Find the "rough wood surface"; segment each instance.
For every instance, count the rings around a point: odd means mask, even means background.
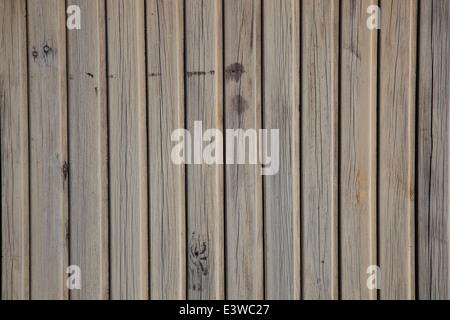
[[[70,299],[108,299],[109,278],[108,273],[108,217],[107,154],[106,55],[105,11],[105,4],[103,0],[77,0],[70,3],[80,7],[82,25],[80,30],[67,30],[68,50],[67,54],[68,68],[68,98],[69,120],[69,164],[70,172],[69,186],[70,251],[70,264],[79,266],[81,271],[81,290],[70,290]]]
[[[66,285],[68,261],[68,184],[69,174],[67,142],[66,38],[65,27],[65,0],[51,0],[33,1],[29,0],[27,4],[28,31],[29,101],[31,101],[29,109],[30,157],[30,287],[31,299],[68,299],[68,290]]]
[[[109,132],[110,240],[110,299],[147,299],[149,290],[148,283],[148,250],[147,153],[146,108],[145,30],[144,1],[112,0],[106,3],[107,8],[108,80]]]
[[[379,152],[378,187],[379,238],[378,239],[379,265],[381,269],[381,289],[379,293],[381,299],[415,299],[415,250],[414,227],[415,211],[414,207],[415,179],[415,108],[416,86],[416,52],[417,0],[381,0],[380,4],[382,12],[381,17],[379,71],[379,89],[378,148]]]
[[[450,1],[443,0],[0,0],[1,246],[1,299],[301,299],[450,299],[450,270],[450,167],[449,51]],[[191,134],[191,157],[186,165],[173,162],[174,146],[187,146],[187,138],[180,144],[172,140],[175,129],[184,129]],[[68,265],[78,265],[81,270],[81,290],[67,290]],[[268,137],[257,135],[257,164],[250,163],[249,130],[267,129]],[[66,26],[70,4],[81,8],[81,30],[70,30]],[[381,266],[380,291],[367,289],[368,266]],[[261,153],[280,160],[276,174],[262,176]],[[381,6],[381,30],[367,28],[369,5]],[[279,130],[279,151],[272,155],[271,130]],[[201,141],[208,129],[219,129],[223,135]],[[203,156],[212,151],[221,164],[207,164]],[[242,138],[227,138],[226,129],[241,130]],[[245,146],[245,160],[233,153]],[[195,133],[195,121],[203,122]],[[225,164],[230,159],[244,164]]]
[[[299,90],[300,52],[300,2],[292,0],[274,0],[263,3],[263,116],[263,129],[279,129],[279,154],[274,156],[279,156],[279,169],[276,175],[270,175],[264,176],[265,253],[265,299],[300,299],[300,123],[300,94]]]
[[[369,276],[366,272],[368,267],[372,265],[377,265],[376,236],[376,183],[377,103],[377,29],[372,30],[367,28],[366,21],[369,16],[366,11],[369,6],[378,4],[378,0],[367,0],[361,1],[345,0],[341,2],[342,7],[341,25],[340,116],[340,192],[340,271],[341,299],[377,299],[376,290],[368,290],[366,283]]]
[[[249,299],[264,299],[263,237],[262,177],[260,171],[260,165],[249,164],[248,156],[244,159],[244,164],[238,164],[243,161],[238,157],[237,153],[243,142],[246,146],[241,150],[246,150],[246,156],[251,148],[258,148],[258,136],[252,144],[249,137],[242,141],[236,137],[234,141],[234,164],[227,165],[225,173],[226,194],[226,265],[227,271],[226,298],[234,300]],[[239,128],[243,130],[254,129],[258,135],[261,125],[261,0],[233,0],[224,2],[224,33],[226,45],[224,49],[225,73],[224,86],[225,128],[235,130]]]
[[[417,166],[418,188],[418,220],[417,224],[418,240],[418,285],[419,299],[437,299],[446,300],[450,299],[450,210],[449,206],[450,192],[450,89],[450,43],[449,39],[450,27],[450,1],[422,0],[420,4],[420,48],[418,60],[419,70],[418,111],[419,115],[418,134],[418,161]]]
[[[223,192],[224,187],[223,176],[223,165],[217,164],[209,165],[198,159],[203,164],[195,164],[187,165],[186,171],[187,177],[187,221],[188,299],[224,299],[224,232],[223,215],[224,207]],[[185,4],[185,47],[186,117],[186,127],[192,136],[193,146],[196,134],[201,135],[208,129],[217,129],[223,132],[223,91],[222,82],[223,78],[222,41],[222,8],[223,4],[221,0],[187,0]],[[199,132],[194,132],[194,121],[202,121],[203,130]],[[195,156],[195,145],[192,149],[193,159]],[[203,143],[204,148],[210,143]]]
[[[302,91],[301,117],[302,147],[302,296],[305,299],[338,299],[338,293],[338,192],[338,108],[339,22],[339,1],[331,0],[309,0],[302,2],[302,71],[301,75]]]
[[[27,55],[26,0],[0,0],[0,100],[1,118],[1,217],[2,251],[1,296],[3,300],[20,300],[29,298],[29,195],[28,116]]]
[[[185,224],[185,168],[174,164],[171,159],[171,150],[173,146],[171,135],[174,130],[184,127],[184,104],[183,13],[183,2],[176,0],[152,0],[147,2],[147,18],[148,98],[149,176],[150,230],[150,265],[151,299],[186,299],[186,247]]]

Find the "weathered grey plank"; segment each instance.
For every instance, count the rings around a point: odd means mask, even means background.
[[[80,7],[82,25],[80,30],[67,30],[68,50],[67,54],[68,66],[68,97],[69,119],[69,165],[70,169],[69,192],[70,205],[69,209],[70,229],[70,264],[79,266],[81,270],[81,290],[70,290],[70,299],[107,299],[109,286],[108,267],[108,207],[107,170],[107,120],[106,53],[105,12],[105,0],[76,0],[69,3]]]
[[[267,299],[300,299],[300,131],[299,127],[300,112],[299,108],[300,100],[299,84],[300,52],[300,2],[292,0],[276,0],[263,2],[263,100],[263,128],[279,130],[279,152],[270,156],[279,158],[279,168],[275,175],[264,176],[265,242],[265,293]],[[278,142],[271,140],[269,145]]]
[[[223,165],[219,164],[208,165],[198,158],[202,164],[193,164],[187,165],[187,190],[188,270],[188,299],[224,299],[224,234],[223,211],[224,206],[223,195]],[[223,96],[222,79],[223,75],[222,54],[222,0],[186,0],[185,5],[185,68],[187,72],[185,76],[186,86],[186,126],[192,136],[194,146],[194,121],[202,121],[203,130],[198,135],[209,129],[223,130]],[[195,156],[195,145],[192,149],[193,159]],[[215,153],[222,151],[219,147]],[[202,143],[203,147],[210,144]]]
[[[450,50],[450,1],[422,0],[420,4],[420,44],[418,62],[419,81],[418,100],[418,161],[417,165],[418,215],[417,229],[418,235],[418,299],[439,299],[446,300],[450,299],[450,221],[449,217],[450,181],[449,155],[450,145],[450,64],[449,60]]]
[[[338,208],[337,204],[338,190],[338,86],[339,76],[338,72],[339,56],[338,48],[339,42],[339,1],[331,0],[310,0],[302,2],[302,121],[301,125],[302,139],[302,297],[306,299],[338,299],[338,215]]]
[[[27,49],[26,0],[0,0],[0,89],[1,131],[1,201],[2,265],[2,281],[1,294],[2,300],[20,300],[29,298],[29,187],[28,136]]]
[[[376,290],[369,290],[365,282],[369,276],[366,272],[368,267],[372,265],[377,265],[376,236],[376,210],[377,120],[377,29],[371,30],[367,27],[366,22],[369,16],[366,11],[369,6],[378,4],[378,0],[342,0],[341,28],[340,111],[341,130],[340,139],[340,173],[341,177],[339,186],[340,206],[340,267],[341,299],[376,299],[377,295]]]
[[[380,53],[379,70],[380,74],[378,131],[379,141],[378,149],[379,153],[379,179],[378,183],[379,197],[378,205],[379,221],[379,262],[381,270],[381,289],[379,294],[382,299],[414,299],[415,293],[415,273],[414,206],[415,170],[414,166],[415,148],[415,124],[416,54],[417,0],[405,0],[391,1],[381,0],[380,4],[381,8]]]
[[[184,128],[184,96],[183,17],[183,2],[176,0],[149,0],[147,6],[148,109],[149,169],[150,237],[150,267],[151,299],[186,299],[186,258],[185,213],[185,169],[183,165],[175,165],[171,160],[171,150],[173,146],[170,136],[175,129]]]
[[[68,290],[66,285],[68,261],[68,188],[67,130],[66,55],[65,0],[51,0],[33,1],[29,0],[27,6],[28,27],[29,85],[30,181],[30,265],[30,287],[31,299],[68,299]]]
[[[148,299],[148,242],[147,165],[146,101],[145,36],[145,18],[144,1],[111,0],[107,2],[107,23],[108,75],[109,136],[110,234],[110,298],[115,299]]]
[[[226,246],[227,286],[226,298],[234,300],[247,299],[264,299],[263,228],[262,178],[259,165],[249,163],[249,150],[257,150],[257,142],[259,138],[256,134],[253,144],[248,137],[242,144],[239,138],[234,138],[234,163],[226,166],[226,235],[227,242]],[[246,130],[253,129],[258,134],[261,127],[261,0],[233,0],[224,2],[225,40],[224,56],[225,62],[224,98],[225,108],[225,129],[240,129]],[[242,165],[237,153],[241,146],[246,152],[246,157]]]

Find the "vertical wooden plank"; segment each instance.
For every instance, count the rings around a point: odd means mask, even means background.
[[[67,30],[68,52],[68,80],[69,135],[70,199],[70,264],[79,266],[82,272],[81,283],[81,290],[71,290],[71,299],[108,299],[108,201],[107,178],[107,158],[106,61],[105,4],[104,0],[76,0],[69,3],[80,7],[82,25],[80,30]]]
[[[31,232],[30,236],[31,264],[31,299],[68,299],[68,290],[66,286],[68,259],[68,171],[67,142],[66,49],[65,4],[64,0],[44,0],[40,1],[28,1],[28,31],[29,77],[30,183],[30,216]]]
[[[449,155],[450,143],[450,64],[448,60],[450,53],[450,1],[422,0],[420,4],[420,21],[419,73],[418,110],[419,114],[418,135],[418,189],[418,262],[418,291],[420,299],[439,299],[446,300],[450,299],[450,247],[450,221],[449,217],[450,181]]]
[[[171,135],[174,130],[184,127],[184,95],[183,2],[176,0],[149,0],[147,4],[147,26],[148,88],[149,157],[150,237],[150,245],[151,299],[186,299],[186,293],[185,193],[185,170],[183,165],[175,165],[171,159]]]
[[[275,0],[263,2],[263,100],[263,128],[270,130],[279,130],[279,152],[271,156],[279,158],[279,171],[274,175],[264,176],[265,239],[265,291],[267,299],[300,299],[300,293],[300,125],[300,98],[299,89],[300,75],[300,1],[288,0]],[[278,141],[269,141],[272,145]]]
[[[222,45],[222,0],[186,0],[185,5],[185,44],[186,118],[187,128],[192,136],[193,145],[196,139],[200,140],[204,130],[213,129],[223,130]],[[208,165],[200,159],[192,159],[203,164],[187,164],[187,189],[188,257],[188,299],[224,299],[224,270],[223,177],[223,165],[219,164]],[[194,121],[201,121],[202,129],[194,133]],[[196,152],[196,146],[192,147],[193,158]],[[202,151],[200,151],[196,158],[202,158]],[[207,143],[200,143],[205,147]],[[216,149],[216,152],[224,151]]]
[[[381,270],[381,286],[380,295],[381,299],[414,299],[415,293],[415,281],[414,252],[415,248],[414,233],[414,205],[415,171],[414,167],[415,133],[415,104],[416,54],[417,0],[407,0],[389,1],[382,0],[381,5],[380,54],[379,131],[379,200],[378,204],[379,214],[379,262]]]
[[[111,0],[107,2],[107,15],[108,81],[109,123],[110,205],[110,295],[111,299],[148,299],[148,228],[147,205],[147,167],[145,73],[145,30],[144,1]]]
[[[234,137],[234,164],[226,165],[226,245],[227,287],[226,297],[233,300],[250,299],[264,299],[263,248],[263,227],[262,178],[259,165],[250,164],[248,156],[244,160],[245,164],[239,164],[239,158],[236,150],[250,150],[253,146],[257,147],[258,132],[261,126],[261,0],[233,0],[224,2],[225,40],[224,56],[225,62],[225,92],[224,96],[225,108],[225,128],[234,130],[239,129],[246,131],[251,129],[256,131],[253,145],[248,137],[242,146],[239,138]]]
[[[3,300],[29,299],[29,204],[28,123],[27,78],[27,41],[26,18],[26,0],[0,0],[0,6],[0,78],[1,138],[1,178],[2,202],[1,206],[2,260],[2,282],[1,295]]]
[[[368,276],[366,272],[367,268],[372,265],[377,265],[376,236],[376,187],[377,101],[377,29],[371,30],[367,27],[366,22],[369,17],[366,11],[369,6],[378,4],[378,0],[343,0],[341,4],[342,8],[341,37],[341,62],[340,79],[341,83],[340,102],[341,109],[340,118],[341,124],[340,147],[340,172],[341,176],[340,183],[340,258],[341,264],[340,268],[341,294],[341,299],[376,299],[376,290],[368,290],[366,283]]]
[[[338,75],[339,13],[339,1],[333,0],[308,0],[302,2],[302,122],[302,264],[302,291],[304,299],[338,299],[338,236],[337,232],[338,218],[337,194],[338,172]]]

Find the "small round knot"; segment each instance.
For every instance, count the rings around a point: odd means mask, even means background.
[[[38,52],[34,49],[32,52],[32,55],[35,59],[38,55]]]

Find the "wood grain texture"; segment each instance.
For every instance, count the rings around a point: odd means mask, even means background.
[[[338,299],[338,198],[338,111],[339,19],[339,1],[332,0],[302,1],[302,121],[301,125],[302,139],[302,293],[303,299]]]
[[[67,116],[65,9],[65,2],[61,0],[51,0],[33,1],[29,0],[27,6],[28,28],[29,92],[30,171],[30,245],[31,256],[30,287],[31,299],[68,299],[68,290],[66,285],[68,261],[68,197]]]
[[[415,295],[415,243],[414,234],[415,146],[415,138],[416,54],[417,1],[413,0],[385,1],[380,1],[381,12],[379,79],[379,115],[378,130],[379,142],[378,149],[379,183],[378,187],[379,195],[378,203],[379,221],[379,265],[381,269],[381,289],[379,294],[381,299],[414,299]]]
[[[367,27],[366,22],[369,16],[366,11],[369,6],[378,4],[378,0],[342,0],[341,5],[341,28],[340,113],[340,174],[341,178],[339,187],[340,193],[340,269],[341,299],[377,299],[376,290],[368,290],[366,283],[368,277],[367,268],[372,265],[377,265],[376,230],[376,195],[377,109],[377,29],[371,30]]]
[[[147,2],[147,6],[148,108],[149,165],[150,239],[150,267],[151,299],[186,299],[186,247],[185,224],[185,169],[183,165],[175,165],[171,159],[171,150],[173,145],[171,141],[171,135],[174,130],[184,127],[184,104],[183,9],[183,2],[176,0],[152,0]]]
[[[419,120],[417,136],[418,140],[418,162],[417,166],[418,188],[418,223],[417,227],[418,237],[418,285],[419,299],[446,300],[450,299],[450,221],[449,216],[450,182],[450,159],[450,64],[448,60],[450,53],[449,33],[450,29],[450,1],[421,0],[420,5],[420,42],[418,66],[419,77],[418,104]]]
[[[249,299],[264,299],[263,230],[262,179],[260,171],[260,165],[250,164],[249,158],[244,159],[246,164],[238,164],[243,161],[238,157],[237,152],[241,147],[249,154],[250,147],[257,151],[257,135],[253,143],[247,138],[243,141],[236,137],[234,139],[234,163],[226,166],[225,176],[226,188],[225,192],[226,198],[226,267],[227,273],[226,298],[234,300]],[[224,2],[225,39],[224,44],[225,78],[224,82],[225,128],[234,130],[239,129],[245,130],[254,129],[258,136],[261,123],[261,0],[233,0]]]
[[[146,108],[145,51],[145,18],[144,1],[111,0],[107,2],[107,26],[108,62],[109,148],[110,223],[110,299],[148,299],[148,256],[147,157]]]
[[[1,299],[265,299],[450,299],[450,64],[449,60],[450,0],[0,0],[1,256]],[[188,138],[178,145],[172,135],[177,128],[190,133],[191,152],[188,164],[176,164],[172,158],[175,146],[187,148]],[[81,30],[69,30],[66,25],[68,5],[81,7]],[[68,265],[81,267],[81,290],[67,290]],[[372,264],[381,266],[380,291],[367,289],[368,269]],[[369,5],[381,6],[381,31],[367,28]],[[207,164],[204,158],[214,146],[219,163]],[[219,129],[223,134],[203,139],[207,129]],[[280,160],[274,175],[262,175],[276,160]],[[259,151],[272,159],[272,164],[262,165]],[[279,130],[279,144],[276,150],[271,130]],[[249,155],[257,147],[256,165]],[[258,129],[267,129],[268,137],[260,136]],[[245,159],[237,154],[244,149]]]
[[[224,232],[223,213],[224,203],[222,191],[224,187],[223,176],[223,165],[217,164],[210,165],[204,163],[187,165],[187,218],[188,242],[187,255],[188,263],[188,299],[224,299]],[[209,129],[217,129],[223,132],[223,99],[222,20],[222,0],[186,0],[185,5],[185,49],[186,117],[186,126],[194,142],[194,121],[202,121],[203,130],[198,135]],[[192,155],[196,154],[194,145]],[[210,144],[203,143],[203,147]]]
[[[300,5],[298,1],[275,0],[263,2],[263,128],[268,129],[279,129],[279,154],[273,156],[279,156],[279,171],[274,175],[264,176],[265,253],[265,299],[300,299],[300,131],[299,127],[300,113],[299,107],[300,103],[299,81],[300,63]]]
[[[108,205],[107,166],[107,124],[106,49],[105,16],[105,0],[77,0],[70,3],[80,7],[82,25],[80,30],[67,30],[68,51],[67,55],[68,65],[69,148],[69,158],[70,178],[69,182],[70,216],[70,264],[79,266],[82,272],[81,283],[81,290],[70,290],[70,299],[107,299],[109,287],[108,266]]]
[[[21,300],[29,298],[29,183],[28,132],[27,51],[26,0],[0,0],[0,7],[0,78],[1,139],[1,200],[2,268],[2,278],[1,294],[2,300]]]

